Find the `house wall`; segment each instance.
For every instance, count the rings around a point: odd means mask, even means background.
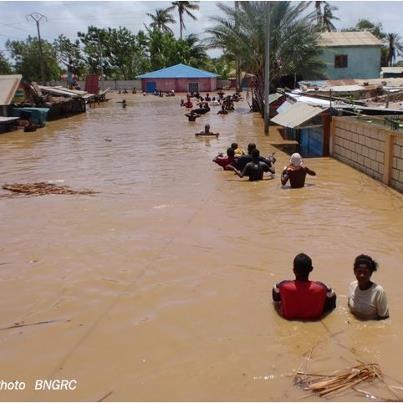
[[[331,155],[335,158],[400,191],[403,192],[403,133],[360,121],[354,118],[344,117],[333,117],[331,128]]]
[[[325,63],[326,67],[324,73],[327,79],[359,79],[380,78],[380,70],[381,50],[379,46],[356,46],[354,47],[331,47],[322,49],[321,60]],[[344,68],[334,68],[335,55],[348,55],[348,67]]]
[[[188,92],[189,88],[189,83],[198,83],[199,87],[199,92],[204,92],[215,91],[217,87],[217,82],[216,78],[198,78],[190,79],[192,78],[162,79],[142,79],[142,88],[144,92],[147,86],[147,82],[155,82],[156,84],[157,91],[170,91],[173,89],[177,92]]]

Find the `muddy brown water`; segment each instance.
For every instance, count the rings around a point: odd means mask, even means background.
[[[26,382],[25,391],[0,391],[0,400],[191,400],[299,400],[307,394],[292,382],[294,374],[305,362],[304,354],[312,350],[308,371],[326,373],[354,365],[359,361],[380,363],[388,385],[403,387],[403,364],[400,357],[403,326],[403,294],[401,290],[403,251],[403,196],[332,158],[308,159],[305,163],[319,174],[308,178],[305,189],[282,189],[278,177],[257,183],[242,180],[212,163],[212,158],[235,140],[244,147],[253,140],[264,154],[275,150],[263,133],[261,117],[249,113],[246,103],[238,104],[235,112],[223,117],[213,111],[190,124],[179,106],[179,97],[161,99],[153,96],[127,95],[127,109],[122,108],[116,93],[110,102],[75,117],[53,122],[35,133],[18,132],[0,135],[0,172],[2,184],[56,180],[75,189],[92,189],[101,193],[91,196],[0,197],[1,232],[0,237],[1,329],[19,323],[52,322],[0,331],[1,380]],[[313,277],[335,288],[338,295],[336,311],[315,324],[282,320],[271,305],[272,282],[292,277],[291,265],[294,255],[302,251],[312,256],[314,265]],[[353,280],[352,262],[359,253],[370,253],[381,265],[373,279],[383,285],[389,297],[391,320],[378,322],[359,322],[348,313],[346,295],[349,282]],[[34,391],[33,383],[38,379],[75,379],[79,383],[75,391]],[[403,391],[379,384],[360,386],[380,398],[403,399]],[[221,135],[218,139],[197,138],[193,135],[207,123]],[[360,392],[348,390],[330,400],[371,400]],[[277,150],[277,171],[287,163],[288,155]],[[321,400],[312,395],[307,400]]]

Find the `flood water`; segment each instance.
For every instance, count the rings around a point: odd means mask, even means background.
[[[293,383],[295,372],[306,363],[308,372],[327,373],[363,362],[379,362],[388,385],[403,388],[403,363],[400,358],[403,327],[403,295],[400,282],[403,278],[403,196],[332,158],[306,159],[306,165],[317,172],[317,177],[308,177],[306,188],[294,190],[280,187],[279,173],[290,157],[277,149],[277,177],[252,184],[210,162],[214,156],[235,141],[244,147],[254,141],[263,154],[276,150],[264,134],[261,116],[249,113],[247,103],[236,104],[236,111],[224,117],[213,111],[189,124],[177,96],[170,98],[136,95],[126,96],[128,107],[123,110],[116,93],[111,101],[75,117],[52,122],[35,133],[14,132],[0,136],[0,183],[55,181],[73,188],[99,191],[94,195],[58,195],[0,198],[1,233],[0,238],[0,334],[1,380],[27,382],[25,391],[0,391],[0,400],[49,400],[234,401],[324,399],[309,395]],[[315,267],[310,279],[320,280],[337,290],[337,309],[321,321],[308,323],[282,320],[271,304],[271,284],[292,277],[292,259],[300,251],[311,255]],[[381,265],[372,278],[387,290],[391,320],[360,322],[348,313],[346,296],[349,283],[354,279],[352,263],[360,252],[373,256]],[[75,379],[79,383],[75,391],[34,391],[33,383],[38,379]],[[379,384],[358,386],[381,399],[403,399],[403,390]],[[372,400],[361,392],[349,390],[329,400]],[[219,139],[204,139],[193,136],[207,124],[220,133]],[[16,323],[32,324],[47,321],[36,325],[6,329]],[[303,357],[311,351],[309,362]]]

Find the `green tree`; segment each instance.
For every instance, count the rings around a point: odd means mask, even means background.
[[[184,15],[185,13],[194,20],[198,19],[192,14],[193,13],[189,10],[199,10],[199,8],[198,1],[190,2],[192,1],[175,1],[177,2],[172,2],[172,6],[166,9],[169,11],[176,9],[178,10],[180,27],[180,39],[184,38],[183,37],[183,30],[186,29],[184,22]]]
[[[223,80],[227,80],[230,76],[231,72],[236,68],[235,63],[233,59],[232,61],[230,56],[224,54],[217,58],[208,59],[205,64],[205,70],[218,74],[219,78]]]
[[[79,79],[85,75],[86,71],[86,65],[81,52],[79,39],[73,42],[68,38],[62,34],[56,39],[55,38],[53,45],[56,50],[59,62],[66,68],[71,64],[73,68]]]
[[[150,28],[158,30],[164,32],[173,33],[173,31],[166,25],[169,24],[175,23],[175,19],[171,16],[170,11],[171,10],[165,9],[156,9],[155,14],[147,13],[147,17],[148,16],[153,20],[150,24]]]
[[[103,29],[98,28],[94,26],[89,26],[86,33],[82,32],[78,32],[77,35],[80,41],[83,45],[83,58],[87,67],[89,73],[94,74],[100,74],[109,75],[111,72],[111,70],[107,60],[103,55],[106,53],[106,40],[107,32]]]
[[[398,33],[388,33],[386,37],[387,39],[387,60],[388,66],[392,66],[398,55],[402,55],[403,53],[403,44],[401,43],[401,39]]]
[[[182,63],[188,65],[199,68],[204,67],[207,62],[208,58],[206,51],[205,46],[200,43],[197,36],[193,34],[191,34],[184,38],[185,39],[180,39],[175,42],[173,58],[169,60],[169,64],[173,65],[174,64]]]
[[[324,64],[319,60],[320,50],[316,45],[319,34],[313,22],[313,14],[306,12],[309,2],[271,2],[270,13],[270,71],[271,89],[276,88],[282,76],[298,74],[305,78],[320,77]],[[256,76],[256,86],[254,90],[255,109],[263,112],[265,50],[265,17],[266,7],[264,2],[240,2],[240,8],[236,9],[222,3],[218,5],[224,16],[210,18],[217,24],[206,31],[211,35],[208,39],[210,47],[222,49],[235,60],[235,55],[239,56],[241,69]]]
[[[15,62],[15,71],[23,75],[24,79],[35,81],[41,81],[41,70],[40,66],[41,60],[39,49],[39,44],[38,39],[30,36],[24,41],[14,41],[8,40],[5,45],[10,52],[11,57]],[[56,80],[60,79],[61,70],[57,60],[56,50],[47,40],[41,40],[43,60],[45,81]]]
[[[6,75],[8,74],[12,74],[13,70],[11,65],[7,59],[1,51],[0,54],[0,74]]]

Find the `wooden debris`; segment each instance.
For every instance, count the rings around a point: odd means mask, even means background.
[[[22,194],[42,196],[42,195],[55,194],[65,194],[74,195],[72,194],[88,195],[98,193],[93,191],[87,190],[76,191],[71,189],[67,186],[61,186],[49,183],[43,182],[37,182],[39,183],[17,184],[19,183],[11,184],[6,184],[1,187],[4,189],[13,192]]]
[[[42,321],[30,323],[23,323],[25,322],[18,323],[18,322],[10,326],[2,328],[0,328],[0,331],[6,330],[23,327],[30,326],[35,326],[40,325],[53,323],[58,322],[70,322],[70,320],[59,320],[55,319],[57,320],[52,320]]]
[[[335,393],[341,392],[349,388],[353,388],[360,383],[366,381],[371,381],[377,379],[382,379],[382,373],[379,365],[375,363],[369,364],[362,364],[336,372],[332,375],[311,374],[298,371],[295,378],[295,383],[304,387],[304,389],[320,395],[318,396],[326,396]]]

